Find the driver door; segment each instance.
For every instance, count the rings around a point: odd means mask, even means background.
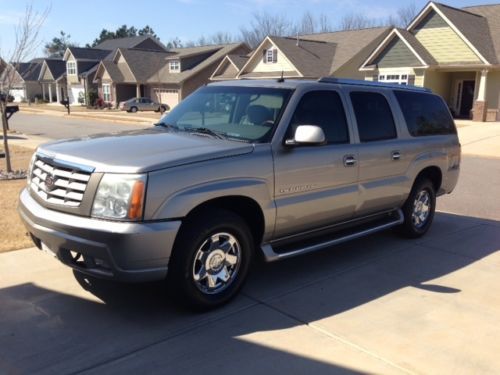
[[[275,200],[277,208],[277,217],[275,229],[275,238],[288,236],[351,218],[354,214],[358,198],[358,183],[357,145],[351,143],[352,137],[348,124],[341,95],[335,90],[309,91],[303,95],[292,118],[286,138],[292,138],[298,125],[317,125],[323,129],[327,141],[325,145],[303,146],[282,146],[274,150],[275,176]]]

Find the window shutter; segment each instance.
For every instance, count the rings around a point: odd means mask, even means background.
[[[265,48],[263,51],[263,63],[266,63],[267,51]]]
[[[415,75],[409,75],[408,78],[408,85],[415,85]]]
[[[277,51],[278,53],[277,49],[273,49],[273,62],[276,63],[277,61]]]

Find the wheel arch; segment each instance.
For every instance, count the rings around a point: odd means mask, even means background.
[[[416,183],[415,182],[425,178],[430,180],[432,183],[434,187],[436,194],[438,193],[442,185],[443,179],[443,174],[441,168],[437,166],[433,165],[434,166],[430,166],[426,167],[419,172],[416,177],[414,181],[414,185]]]

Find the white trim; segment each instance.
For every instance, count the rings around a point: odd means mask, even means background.
[[[395,31],[396,33],[400,38],[411,51],[419,60],[422,63],[423,67],[428,67],[428,65],[423,59],[414,49],[409,43],[400,33],[396,28]]]
[[[174,59],[176,60],[172,60],[168,61],[169,71],[171,73],[180,73],[181,71],[181,63],[180,59]]]
[[[299,77],[304,77],[304,76],[294,65],[286,56],[276,45],[268,35],[264,39],[254,51],[246,63],[239,72],[235,78],[240,79],[242,72],[244,72],[248,65],[252,63],[256,55],[259,53],[259,59],[262,59],[262,52],[263,46],[267,41],[271,43],[277,50],[278,52],[282,54],[285,59],[286,59],[299,75]],[[281,77],[280,75],[278,78]]]
[[[465,43],[483,62],[483,63],[487,65],[491,65],[481,54],[475,47],[462,33],[445,15],[433,2],[429,2],[429,3],[421,12],[410,24],[407,28],[408,31],[412,31],[410,30],[427,15],[431,8],[439,15],[443,18],[448,25]]]
[[[76,76],[78,75],[77,66],[77,62],[73,60],[71,61],[67,61],[66,64],[66,72],[68,76]],[[70,73],[70,67],[69,69],[70,64],[75,66],[71,67],[74,68],[74,73]]]
[[[102,90],[103,98],[102,98],[104,102],[109,103],[107,102],[111,102],[111,84],[107,83],[103,83],[105,84],[102,84]],[[110,96],[108,98],[108,100],[106,100],[106,96]],[[108,89],[106,90],[105,91],[105,86]]]
[[[384,39],[379,45],[365,61],[362,65],[361,64],[360,70],[365,69],[365,67],[369,61],[370,61],[380,53],[380,50],[385,47],[388,42],[389,42],[391,37],[393,37],[393,35],[396,29],[394,28]]]
[[[220,79],[215,76],[215,75],[223,65],[227,60],[237,71],[237,73],[235,77],[236,78],[239,73],[240,70],[239,69],[234,62],[230,59],[228,55],[226,55],[218,65],[212,74],[209,79],[212,80],[216,80]]]

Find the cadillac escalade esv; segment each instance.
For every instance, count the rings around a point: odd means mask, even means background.
[[[451,192],[457,183],[460,161],[460,146],[453,120],[443,99],[424,88],[329,78],[317,80],[232,81],[213,84],[200,88],[149,129],[54,142],[40,146],[31,159],[27,186],[20,195],[19,212],[36,246],[51,252],[63,263],[81,272],[98,277],[127,281],[165,280],[183,300],[197,308],[211,308],[226,302],[238,292],[247,276],[251,259],[259,254],[269,262],[330,247],[335,244],[392,227],[409,237],[419,237],[427,232],[433,220],[437,196]]]

